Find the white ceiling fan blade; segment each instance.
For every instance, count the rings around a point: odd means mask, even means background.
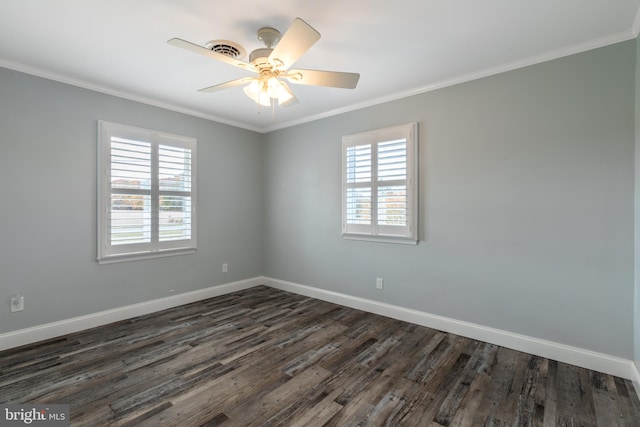
[[[282,66],[285,70],[294,64],[321,36],[320,33],[300,18],[296,18],[273,50],[269,57],[269,61],[276,66]]]
[[[290,82],[297,84],[331,87],[353,89],[357,86],[360,75],[359,73],[353,73],[313,70],[290,70],[286,76]]]
[[[202,55],[224,62],[231,65],[255,72],[258,72],[252,64],[213,51],[204,47],[198,45],[179,38],[172,38],[166,42],[173,46],[177,47]]]
[[[243,85],[247,84],[256,79],[253,77],[243,78],[234,80],[219,84],[204,88],[198,90],[201,92],[205,92],[210,93],[215,92],[229,88]]]

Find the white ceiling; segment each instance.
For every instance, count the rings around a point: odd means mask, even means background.
[[[272,130],[350,110],[633,38],[638,34],[640,0],[271,0],[0,0],[0,66],[33,74],[262,132]],[[284,33],[295,17],[301,17],[321,33],[323,37],[296,63],[295,68],[356,72],[362,74],[356,90],[291,85],[301,103],[291,107],[272,109],[259,106],[244,95],[241,86],[210,94],[198,92],[200,88],[251,75],[247,71],[168,45],[168,38],[179,37],[201,45],[212,39],[225,39],[241,44],[248,52],[262,46],[254,33],[262,26],[273,26]]]

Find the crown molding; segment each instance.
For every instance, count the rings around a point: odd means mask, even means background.
[[[260,128],[253,127],[247,124],[226,119],[218,116],[207,114],[158,100],[153,98],[136,95],[79,79],[63,75],[42,69],[11,61],[0,58],[0,67],[9,69],[31,75],[93,91],[164,109],[215,122],[249,130],[256,132],[263,132]]]
[[[408,97],[421,94],[518,69],[625,41],[636,38],[640,31],[640,8],[631,29],[596,39],[537,55],[532,56],[475,72],[453,77],[426,85],[359,103],[351,104],[343,107],[285,122],[264,127],[258,127],[175,105],[152,98],[136,95],[113,89],[79,79],[73,78],[0,58],[0,67],[6,68],[32,75],[110,95],[204,119],[260,133],[267,133],[315,121],[361,109],[378,105]]]
[[[635,38],[634,34],[631,30],[618,33],[544,53],[497,66],[443,80],[424,86],[363,102],[292,121],[274,125],[260,131],[266,133],[322,119],[341,114],[398,100],[404,98],[425,93],[514,70],[564,57],[622,42]],[[640,13],[635,21],[640,25]]]

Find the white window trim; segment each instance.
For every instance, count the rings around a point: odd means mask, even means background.
[[[197,141],[193,138],[104,121],[98,121],[98,155],[97,163],[98,177],[97,202],[98,208],[97,261],[102,264],[172,256],[193,253],[197,251],[197,188],[196,169],[197,157],[196,153]],[[111,137],[125,138],[134,140],[149,141],[155,145],[166,145],[189,148],[191,153],[191,238],[187,240],[160,242],[153,244],[141,244],[123,245],[114,249],[109,240],[111,188]],[[153,207],[157,209],[157,203],[153,203]]]
[[[344,136],[342,140],[342,235],[344,239],[415,245],[418,241],[418,132],[417,122],[405,124],[351,135]],[[372,153],[378,143],[399,138],[405,138],[407,146],[407,178],[406,182],[407,204],[407,227],[402,229],[402,233],[392,233],[377,224],[376,211],[377,207],[372,206],[372,224],[360,227],[354,224],[347,224],[347,148],[352,146],[372,144]],[[377,191],[378,184],[377,179],[377,165],[375,165],[372,175],[371,189],[372,195]],[[377,155],[372,154],[374,163]]]

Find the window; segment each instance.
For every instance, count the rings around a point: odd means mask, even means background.
[[[343,137],[342,145],[343,159],[343,206],[342,233],[345,238],[412,244],[416,244],[418,239],[417,230],[417,123],[402,125]]]
[[[98,262],[104,263],[196,252],[196,139],[100,121],[98,126]]]

